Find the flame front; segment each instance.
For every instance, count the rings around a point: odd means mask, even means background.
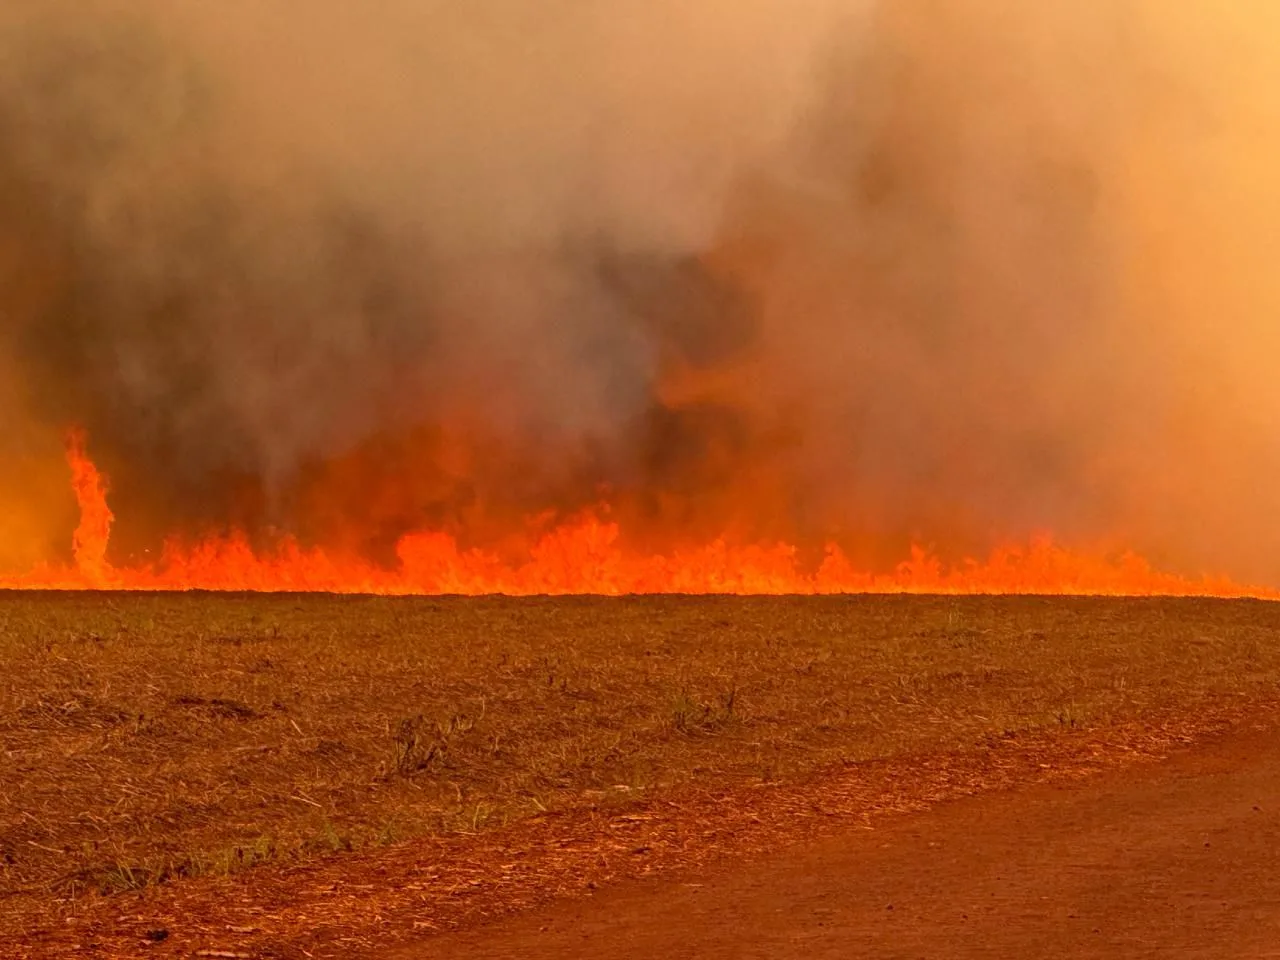
[[[369,591],[383,593],[816,593],[878,591],[1264,595],[1280,587],[1280,473],[1279,275],[1270,260],[1280,209],[1280,32],[1264,0],[1034,4],[1010,0],[645,0],[627,8],[585,3],[528,31],[526,4],[389,1],[356,18],[342,0],[222,5],[145,0],[0,4],[0,585],[27,587]]]
[[[1280,591],[1239,585],[1224,578],[1194,578],[1161,572],[1133,553],[1107,557],[1071,551],[1045,538],[996,549],[983,561],[969,560],[951,567],[918,546],[889,573],[860,571],[834,543],[814,569],[806,569],[795,546],[784,543],[732,544],[724,537],[696,548],[662,553],[640,553],[623,548],[620,525],[590,513],[552,528],[533,543],[523,560],[514,562],[486,550],[461,548],[454,536],[424,530],[401,537],[396,548],[398,562],[390,568],[282,539],[269,552],[256,551],[243,533],[212,537],[186,547],[172,540],[154,566],[111,566],[106,553],[114,516],[106,500],[107,482],[87,454],[83,431],[72,431],[65,448],[81,519],[73,537],[73,567],[45,566],[23,575],[0,578],[0,587],[8,589],[299,592],[361,593],[391,595],[584,595],[689,594],[786,595],[893,593],[1255,597],[1280,600]]]

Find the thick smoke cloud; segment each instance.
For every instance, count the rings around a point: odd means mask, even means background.
[[[392,0],[372,10],[336,2],[211,5],[193,0],[26,3],[0,13],[0,407],[8,563],[51,556],[75,516],[57,490],[58,431],[82,423],[112,481],[120,558],[155,548],[163,534],[240,526],[266,541],[278,530],[381,557],[407,528],[430,525],[493,543],[544,511],[561,514],[608,499],[634,538],[781,536],[815,544],[832,535],[872,562],[898,556],[912,539],[961,553],[1046,530],[1075,543],[1133,546],[1171,565],[1280,580],[1280,535],[1268,528],[1280,397],[1267,364],[1277,338],[1268,250],[1278,192],[1269,173],[1279,145],[1269,8],[1249,1],[1226,13],[1198,0],[1170,9],[1144,0],[1038,7],[1007,0],[715,0],[612,3]]]

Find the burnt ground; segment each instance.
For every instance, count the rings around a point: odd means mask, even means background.
[[[797,845],[826,838],[837,845],[961,799],[1117,775],[1271,715],[1280,696],[1280,605],[1251,602],[1010,598],[699,598],[491,600],[0,594],[0,760],[0,939],[7,957],[188,957],[203,951],[260,958],[381,957],[401,943],[443,950],[451,931],[489,929],[502,918],[631,889],[636,882],[675,885],[786,868]]]
[[[480,960],[509,957],[608,960],[758,958],[971,958],[1052,957],[1280,958],[1280,734],[1273,721],[1175,754],[1167,760],[1080,782],[1020,789],[950,802],[925,812],[746,864],[726,865],[690,881],[637,883],[388,954],[398,960]]]

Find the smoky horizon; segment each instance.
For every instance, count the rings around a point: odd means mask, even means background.
[[[1136,552],[1166,570],[1280,585],[1276,352],[1280,282],[1269,260],[1280,210],[1280,17],[1260,0],[1168,6],[1141,0],[1036,10],[1014,0],[619,0],[615,3],[389,0],[374,11],[318,0],[301,17],[287,0],[213,7],[195,0],[41,0],[0,10],[0,572],[69,561],[79,514],[64,458],[67,430],[81,430],[110,487],[112,564],[142,563],[173,540],[236,533],[264,552],[282,539],[391,567],[406,536],[434,532],[503,555],[584,514],[615,522],[628,549],[655,552],[708,544],[790,543],[814,565],[830,543],[867,568],[892,566],[918,544],[955,559],[1048,535],[1073,548]]]

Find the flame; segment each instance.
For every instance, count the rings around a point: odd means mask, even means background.
[[[19,576],[0,577],[0,588],[11,589],[299,592],[362,593],[392,595],[549,595],[706,594],[785,595],[888,593],[1253,597],[1280,600],[1280,590],[1241,586],[1223,578],[1194,578],[1161,572],[1133,552],[1107,558],[1071,551],[1046,538],[994,550],[986,559],[949,566],[919,546],[891,572],[876,574],[856,568],[838,546],[829,544],[817,569],[805,569],[795,547],[781,542],[735,546],[722,537],[698,548],[661,553],[638,553],[624,548],[621,527],[592,513],[554,527],[530,546],[527,557],[517,563],[481,549],[464,549],[447,533],[424,531],[402,536],[397,546],[398,565],[389,570],[357,557],[338,555],[284,538],[270,552],[255,551],[243,533],[208,538],[190,547],[172,540],[155,566],[113,567],[106,555],[114,516],[107,502],[108,484],[87,453],[84,432],[72,431],[67,438],[66,453],[81,519],[73,537],[73,567],[46,565]]]
[[[67,461],[71,471],[73,488],[80,511],[80,521],[73,538],[73,552],[77,570],[92,584],[104,586],[110,583],[111,573],[106,556],[114,516],[106,500],[106,484],[102,475],[86,452],[86,436],[82,430],[76,429],[69,432],[66,442]]]

